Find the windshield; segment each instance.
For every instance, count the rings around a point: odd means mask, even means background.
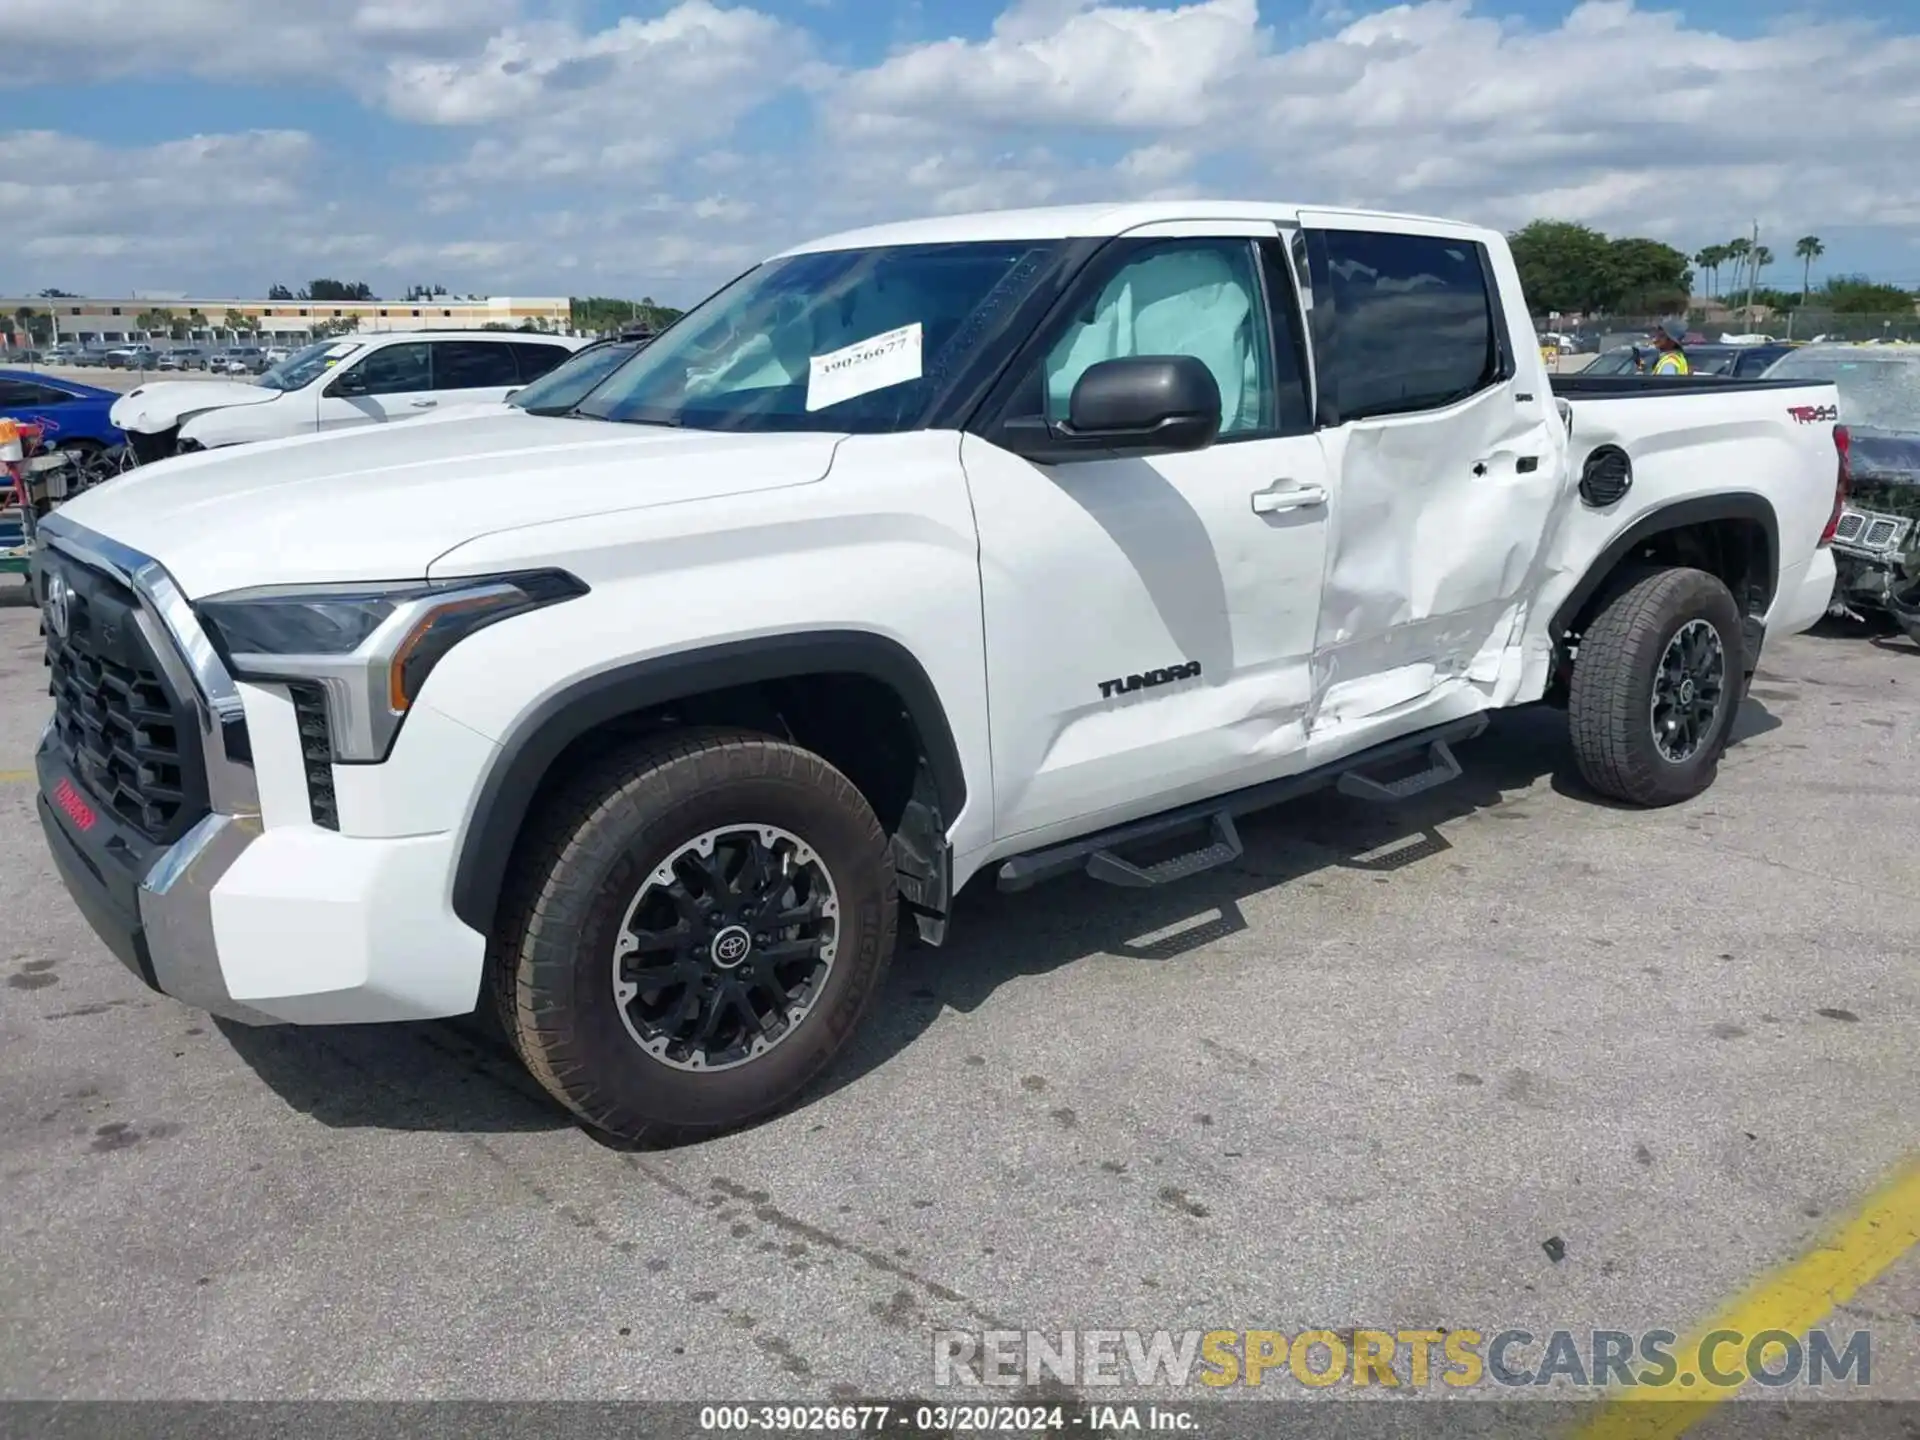
[[[1894,431],[1920,432],[1920,357],[1906,358],[1888,355],[1875,355],[1872,351],[1810,347],[1786,354],[1765,372],[1767,378],[1829,379],[1835,383],[1840,395],[1842,419],[1851,426]]]
[[[361,348],[357,342],[323,341],[301,349],[256,377],[254,384],[281,391],[294,391],[302,388]]]
[[[622,422],[732,431],[830,430],[883,434],[914,428],[934,397],[938,382],[967,359],[987,327],[967,322],[1017,304],[1041,276],[1059,247],[1048,242],[1008,241],[898,246],[802,254],[766,262],[718,292],[628,362],[579,406],[579,414]]]
[[[641,348],[638,341],[609,343],[583,349],[545,375],[521,388],[511,396],[509,404],[536,414],[563,414],[577,406],[598,384]]]

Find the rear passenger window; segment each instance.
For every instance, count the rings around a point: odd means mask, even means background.
[[[573,353],[570,349],[557,345],[540,343],[514,342],[511,347],[517,359],[519,383],[525,383],[540,378],[553,369]]]
[[[439,390],[457,390],[487,388],[511,388],[520,382],[511,347],[507,343],[478,341],[436,341],[434,345],[434,389]]]
[[[1351,231],[1315,231],[1309,237],[1315,300],[1315,333],[1320,389],[1340,422],[1440,408],[1466,398],[1502,379],[1506,370],[1481,246],[1457,239]]]

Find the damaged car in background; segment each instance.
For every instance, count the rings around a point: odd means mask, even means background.
[[[110,418],[127,433],[134,455],[143,464],[186,452],[356,427],[421,416],[443,405],[495,402],[566,361],[585,342],[568,337],[521,332],[392,332],[366,338],[322,341],[298,351],[250,381],[164,381],[142,384],[114,404]]]
[[[1920,641],[1920,351],[1873,345],[1819,345],[1792,352],[1768,368],[1768,378],[1831,380],[1837,386],[1850,491],[1832,542],[1838,575],[1830,614],[1860,620],[1874,613],[1887,615],[1910,636]]]

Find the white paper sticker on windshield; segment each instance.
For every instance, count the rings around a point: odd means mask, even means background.
[[[813,412],[874,391],[922,378],[922,324],[915,322],[842,349],[811,357],[806,410]]]

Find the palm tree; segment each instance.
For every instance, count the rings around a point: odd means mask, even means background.
[[[1824,244],[1817,236],[1807,235],[1800,238],[1795,244],[1795,255],[1803,260],[1803,273],[1802,306],[1806,304],[1810,289],[1810,270],[1812,261],[1824,254]]]
[[[1754,249],[1750,257],[1753,275],[1754,288],[1760,288],[1760,277],[1765,268],[1773,263],[1775,258],[1773,253],[1766,245],[1760,245]]]
[[[1725,258],[1724,247],[1717,245],[1710,245],[1703,248],[1693,256],[1693,262],[1708,278],[1708,298],[1714,298],[1717,294],[1717,273],[1720,265]]]

